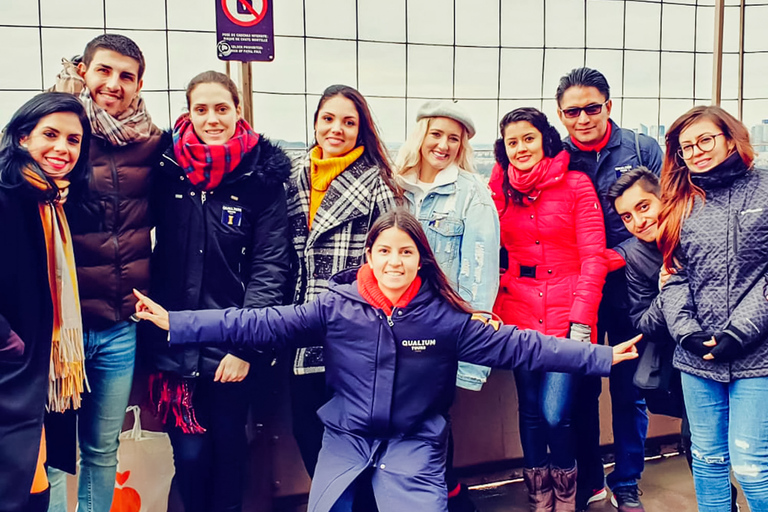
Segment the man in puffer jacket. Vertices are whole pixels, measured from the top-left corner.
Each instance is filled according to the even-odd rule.
[[[103,34],[88,43],[81,58],[66,61],[55,86],[56,90],[76,94],[84,105],[93,129],[90,152],[90,161],[93,171],[88,191],[80,193],[81,201],[67,201],[67,214],[72,234],[85,333],[86,375],[91,389],[84,396],[79,415],[78,432],[81,455],[79,477],[78,510],[88,512],[109,510],[112,502],[117,460],[118,438],[122,425],[132,383],[136,343],[136,324],[129,320],[134,308],[133,289],[147,290],[149,284],[150,228],[148,201],[150,169],[157,160],[161,149],[161,132],[152,122],[140,94],[145,66],[143,54],[134,41],[122,35]],[[64,510],[66,506],[66,489],[63,483],[63,473],[52,470],[51,510]],[[74,449],[57,454],[57,445],[49,445],[49,465],[74,473]]]
[[[658,175],[662,161],[662,151],[655,140],[620,127],[610,119],[611,105],[609,84],[601,72],[588,68],[579,68],[562,77],[556,93],[559,117],[569,134],[563,143],[571,155],[571,168],[586,173],[593,181],[602,205],[605,223],[607,248],[614,248],[633,239],[607,198],[608,189],[624,173],[642,164]],[[615,467],[606,480],[614,495],[611,502],[622,512],[640,512],[644,510],[638,496],[637,482],[640,478],[644,467],[644,446],[648,423],[645,402],[632,382],[637,365],[633,362],[611,371],[610,386],[615,456]],[[589,503],[605,498],[603,470],[599,450],[599,414],[598,401],[601,389],[598,379],[584,379],[574,404],[575,416],[574,426],[579,440],[577,509],[586,509]],[[607,333],[611,346],[636,334],[629,317],[626,279],[623,271],[619,270],[608,274],[598,315],[598,339],[601,343]]]

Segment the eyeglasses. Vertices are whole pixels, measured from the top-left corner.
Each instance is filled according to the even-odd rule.
[[[583,110],[588,116],[592,116],[600,114],[603,108],[607,104],[607,100],[604,104],[591,104],[584,107],[574,107],[560,110],[566,118],[578,118]]]
[[[722,133],[716,133],[718,134],[706,135],[701,137],[693,144],[682,145],[677,151],[677,155],[684,160],[688,160],[693,157],[695,147],[698,147],[700,151],[705,152],[712,151],[716,145],[716,137],[725,135]]]

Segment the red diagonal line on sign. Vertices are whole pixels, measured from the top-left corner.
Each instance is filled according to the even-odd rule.
[[[244,6],[254,17],[258,18],[260,16],[259,15],[255,10],[251,4],[246,0],[238,0],[238,2]]]

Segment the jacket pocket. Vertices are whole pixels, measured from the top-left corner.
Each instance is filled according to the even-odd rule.
[[[464,232],[464,223],[461,219],[447,218],[436,218],[430,219],[427,223],[427,227],[426,234],[431,247],[439,263],[446,262],[459,259],[462,239]],[[447,269],[443,269],[447,274]]]

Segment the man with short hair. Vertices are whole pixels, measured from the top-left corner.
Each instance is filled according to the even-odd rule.
[[[80,201],[67,201],[67,215],[72,233],[85,335],[86,374],[90,388],[85,394],[79,411],[78,434],[81,455],[78,494],[78,510],[82,512],[104,512],[110,510],[115,482],[118,442],[132,383],[136,343],[136,324],[130,320],[134,307],[133,288],[146,291],[149,282],[150,222],[148,209],[149,173],[162,148],[162,133],[152,122],[140,94],[145,66],[143,54],[134,41],[122,35],[103,34],[88,42],[82,57],[71,62],[64,61],[64,68],[59,75],[55,89],[76,94],[85,106],[93,131],[89,160],[93,169],[89,190]],[[51,510],[66,510],[66,491],[60,487],[63,475],[53,471]],[[58,447],[49,445],[49,463],[52,467],[74,472],[74,462],[70,454],[56,453]]]
[[[571,156],[571,168],[584,172],[592,179],[603,207],[607,246],[614,249],[632,238],[618,215],[613,211],[607,198],[608,189],[623,173],[643,164],[658,174],[662,163],[662,152],[657,142],[651,138],[620,127],[610,119],[612,104],[608,82],[599,71],[588,68],[577,68],[561,78],[556,95],[559,117],[569,134],[563,141]],[[637,484],[644,467],[644,446],[648,423],[645,403],[632,381],[637,365],[636,361],[614,367],[610,377],[615,460],[614,471],[607,476],[607,483],[613,492],[612,503],[622,512],[639,512],[644,510],[639,498]],[[574,400],[574,429],[578,440],[577,447],[578,481],[577,508],[583,510],[592,502],[605,498],[603,469],[599,448],[599,397],[601,385],[598,379],[584,378]],[[633,337],[637,332],[630,321],[625,274],[622,270],[608,274],[598,315],[598,341],[603,342],[606,334],[611,345]]]

